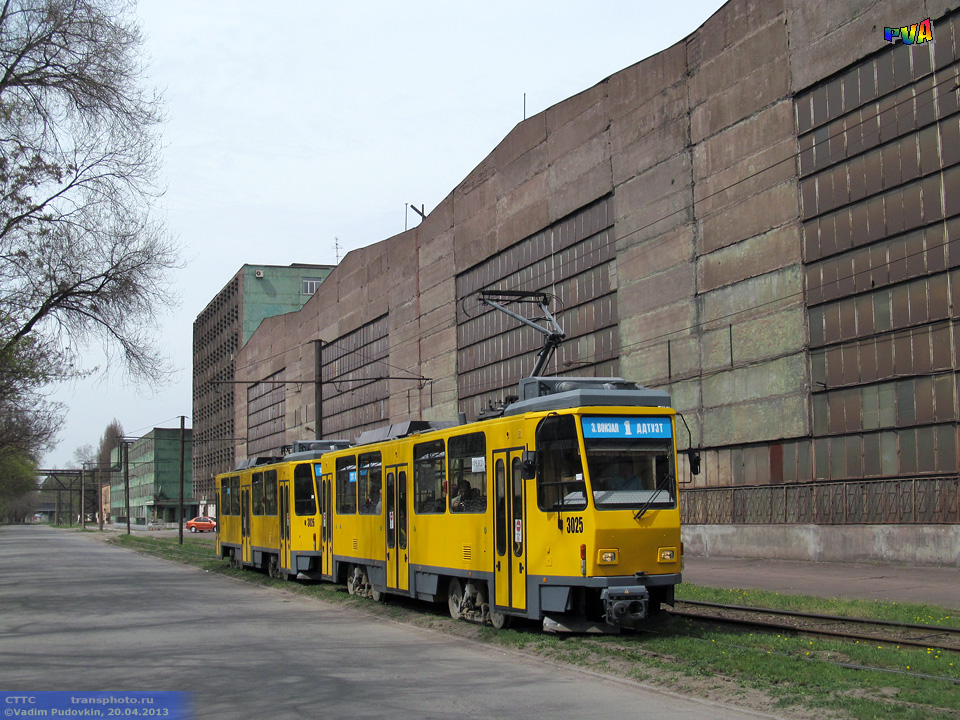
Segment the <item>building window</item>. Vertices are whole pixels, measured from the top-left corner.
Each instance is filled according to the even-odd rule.
[[[305,277],[301,279],[301,290],[302,294],[311,295],[315,293],[323,281],[323,278],[309,277]]]

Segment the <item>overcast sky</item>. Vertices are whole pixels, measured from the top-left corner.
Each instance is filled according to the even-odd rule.
[[[154,427],[179,427],[179,415],[192,415],[192,322],[244,262],[286,266],[294,262],[335,264],[335,237],[345,253],[404,231],[405,202],[433,209],[525,116],[534,115],[688,36],[723,4],[718,0],[660,3],[635,0],[600,2],[414,2],[335,3],[302,0],[267,3],[259,0],[139,0],[138,13],[146,40],[151,83],[163,91],[168,119],[163,132],[166,195],[159,210],[182,246],[185,266],[172,280],[182,302],[158,330],[178,371],[172,384],[159,388],[126,386],[118,369],[52,389],[51,398],[68,406],[68,412],[58,447],[43,459],[43,468],[72,467],[75,448],[96,444],[108,423],[117,417],[128,435],[139,436]],[[85,358],[87,368],[104,363],[95,348]]]

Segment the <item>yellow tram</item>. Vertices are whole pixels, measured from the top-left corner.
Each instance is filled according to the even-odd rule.
[[[280,576],[320,579],[347,584],[348,591],[377,598],[394,594],[448,603],[451,616],[504,627],[514,616],[539,620],[551,631],[639,627],[673,599],[675,585],[682,581],[675,417],[667,395],[615,379],[533,378],[520,381],[521,398],[495,418],[448,427],[410,422],[365,435],[348,447],[335,443],[217,477],[220,512],[218,553],[237,565],[258,567]]]

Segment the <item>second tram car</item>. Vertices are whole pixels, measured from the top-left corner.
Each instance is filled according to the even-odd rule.
[[[331,444],[218,476],[218,553],[237,566],[262,568],[274,575],[320,579],[346,584],[348,591],[377,598],[393,594],[447,603],[451,616],[504,627],[514,616],[542,621],[546,630],[641,628],[665,603],[672,604],[682,564],[675,413],[666,393],[639,387],[618,378],[574,379],[533,377],[520,381],[521,399],[507,406],[499,417],[446,428],[411,422],[379,432],[378,440]]]

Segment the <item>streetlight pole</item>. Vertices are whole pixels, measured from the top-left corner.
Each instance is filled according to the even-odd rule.
[[[124,469],[124,483],[126,524],[127,534],[131,535],[130,508],[129,464],[129,442],[124,439],[121,440],[123,453]]]

